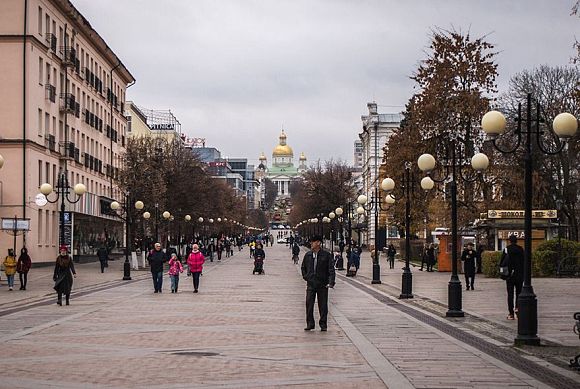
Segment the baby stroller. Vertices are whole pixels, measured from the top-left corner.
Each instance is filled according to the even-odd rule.
[[[260,274],[265,274],[265,272],[263,268],[264,259],[261,257],[256,257],[254,261],[254,264],[253,275],[257,273]]]

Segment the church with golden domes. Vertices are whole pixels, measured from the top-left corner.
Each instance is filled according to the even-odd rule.
[[[267,159],[263,152],[259,157],[260,163],[257,168],[258,176],[268,178],[274,182],[278,188],[278,198],[286,197],[290,196],[289,189],[291,182],[299,177],[307,168],[305,154],[301,153],[298,167],[294,167],[294,156],[292,148],[287,143],[287,136],[283,129],[279,137],[279,144],[273,149],[272,156],[272,163],[271,167],[267,167]]]

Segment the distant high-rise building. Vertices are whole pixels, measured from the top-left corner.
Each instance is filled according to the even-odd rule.
[[[363,144],[361,140],[355,140],[354,143],[354,151],[353,168],[357,170],[362,169],[363,165]]]

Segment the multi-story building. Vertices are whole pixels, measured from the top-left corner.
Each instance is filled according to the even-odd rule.
[[[132,137],[150,137],[154,135],[151,128],[147,122],[147,118],[143,112],[131,101],[127,101],[125,106],[126,110],[124,114],[127,119],[127,136]]]
[[[398,113],[392,114],[379,114],[377,104],[375,102],[367,104],[368,110],[368,115],[361,116],[363,131],[358,135],[362,145],[362,193],[368,197],[369,201],[374,194],[375,189],[379,184],[379,168],[382,162],[383,156],[383,149],[392,133],[400,127],[400,123],[402,119],[402,115]],[[375,226],[373,214],[367,215],[367,232],[363,234],[362,239],[367,245],[375,245]],[[384,233],[376,240],[380,247],[385,241]]]
[[[248,164],[248,160],[245,158],[229,158],[228,160],[233,172],[238,173],[244,178],[244,190],[246,194],[247,204],[247,209],[255,209],[259,208],[259,188],[260,183],[255,176],[255,170],[254,165]]]
[[[123,242],[123,226],[119,219],[112,217],[108,206],[113,199],[121,200],[115,184],[120,165],[119,155],[124,149],[127,121],[123,114],[126,88],[136,80],[99,34],[68,0],[1,0],[0,5],[0,146],[0,154],[4,155],[5,165],[0,172],[0,216],[4,218],[16,217],[30,220],[30,230],[18,238],[17,248],[26,246],[35,262],[53,261],[57,253],[59,241],[59,204],[45,203],[39,193],[39,186],[46,181],[56,189],[59,181],[66,177],[70,186],[83,182],[88,191],[79,202],[72,204],[65,199],[65,243],[71,247],[75,255],[91,254],[102,242]],[[12,247],[12,238],[6,234],[0,234],[0,247]],[[54,193],[47,197],[54,200]]]

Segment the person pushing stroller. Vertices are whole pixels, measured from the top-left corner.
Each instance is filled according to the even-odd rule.
[[[262,244],[259,242],[257,242],[253,253],[254,259],[254,265],[253,274],[265,274],[263,267],[263,265],[265,257],[265,252],[264,252]]]

